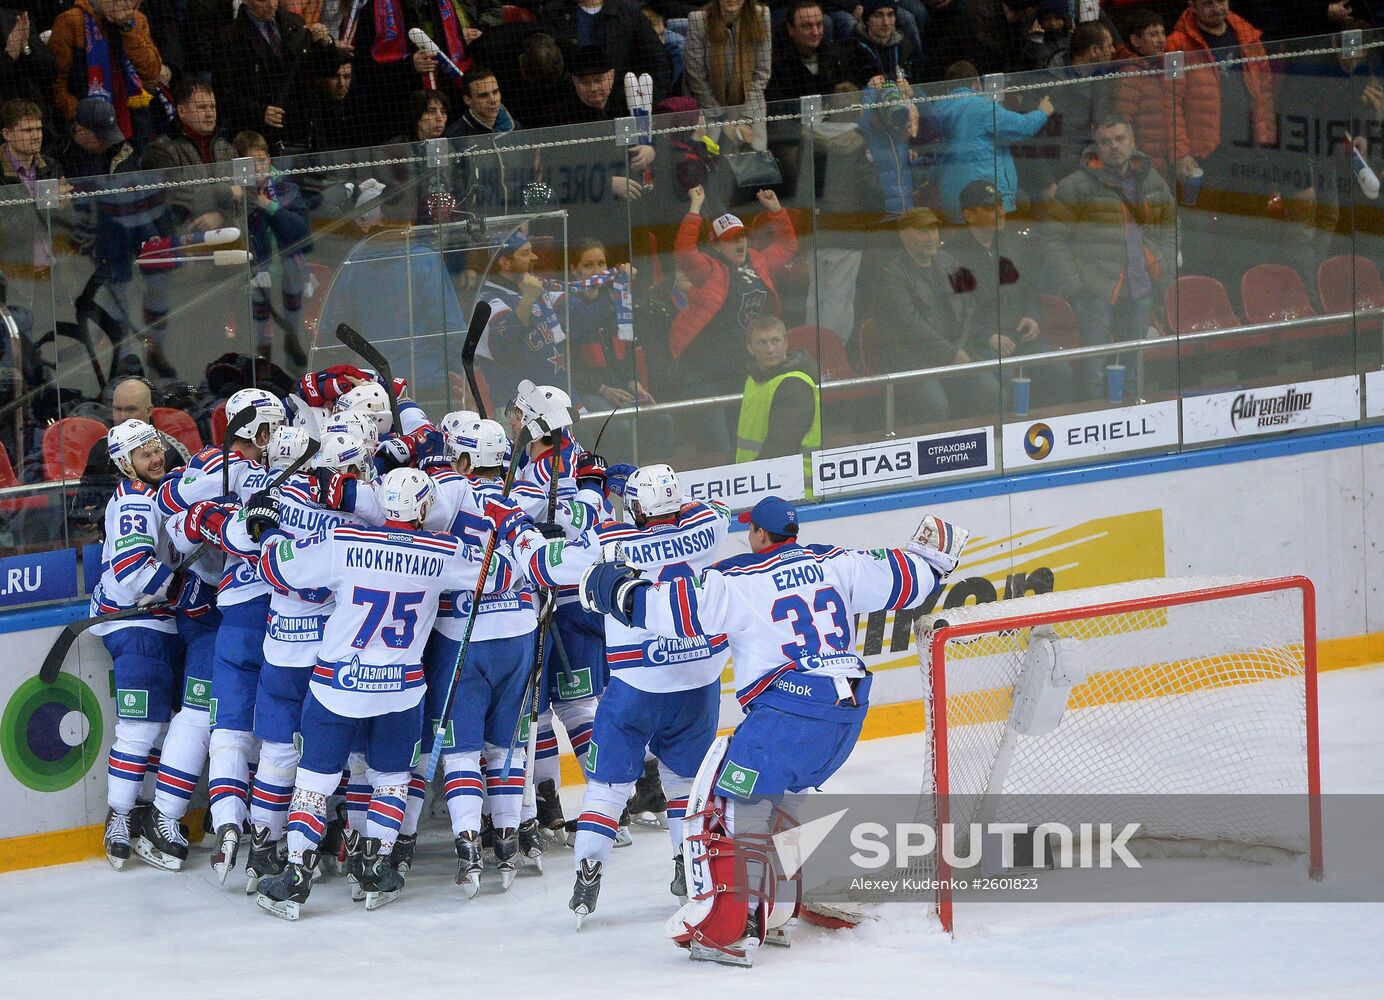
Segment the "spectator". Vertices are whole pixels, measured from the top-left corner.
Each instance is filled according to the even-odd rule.
[[[445,133],[448,138],[503,134],[521,128],[504,106],[498,79],[493,71],[485,68],[474,67],[466,76],[462,90],[465,111],[447,126]]]
[[[148,108],[156,99],[156,85],[167,83],[171,75],[153,41],[147,16],[138,10],[140,0],[78,0],[56,18],[47,44],[55,59],[53,102],[58,119],[65,124],[73,119],[79,99],[89,96],[103,97],[114,106],[118,126],[125,137],[133,140],[137,152],[143,150],[153,136],[154,124]]]
[[[557,295],[545,289],[543,281],[533,272],[538,259],[527,232],[515,231],[509,235],[499,249],[479,295],[490,302],[492,309],[491,319],[477,355],[492,362],[485,369],[492,400],[507,400],[513,397],[519,382],[541,369],[553,384],[567,384],[566,334],[553,306]]]
[[[1058,184],[1045,243],[1045,255],[1056,291],[1070,302],[1076,313],[1083,345],[1142,339],[1147,335],[1158,289],[1175,274],[1175,223],[1172,196],[1163,178],[1151,167],[1148,157],[1136,150],[1135,132],[1127,117],[1112,113],[1096,125],[1094,145],[1088,149],[1081,167]],[[1082,360],[1079,367],[1090,398],[1103,395],[1102,376],[1104,365],[1114,360],[1109,356]]]
[[[1188,237],[1183,250],[1189,269],[1237,283],[1241,271],[1259,255],[1254,245],[1265,240],[1259,222],[1264,216],[1271,187],[1266,178],[1264,149],[1274,145],[1277,135],[1273,74],[1257,27],[1230,11],[1228,0],[1191,0],[1166,42],[1168,51],[1186,51],[1187,79],[1197,78],[1196,85],[1175,88],[1175,118],[1178,122],[1176,177],[1199,188],[1197,211],[1184,213]],[[1181,142],[1181,128],[1186,127],[1186,143]],[[1238,243],[1240,252],[1226,250]]]
[[[364,130],[359,145],[378,144],[403,131],[412,131],[416,120],[408,118],[411,93],[434,84],[450,91],[459,83],[439,59],[416,48],[409,40],[408,31],[419,27],[432,38],[436,33],[432,20],[454,26],[435,37],[435,43],[464,73],[469,67],[465,38],[466,30],[454,15],[459,5],[450,0],[367,0],[357,15],[354,43],[356,84],[359,88],[362,106],[372,112],[363,120]]]
[[[471,154],[469,167],[476,179],[477,198],[487,213],[507,214],[522,207],[521,193],[523,186],[532,176],[532,170],[525,168],[526,154],[506,151],[493,141],[488,144],[472,142],[465,147]],[[450,138],[499,137],[520,128],[503,104],[499,81],[494,72],[486,68],[473,66],[463,82],[462,93],[466,110],[448,125],[445,135]]]
[[[1099,20],[1080,23],[1072,33],[1069,56],[1059,58],[1052,71],[1055,85],[1048,94],[1053,110],[1034,144],[1039,155],[1034,160],[1034,169],[1026,179],[1030,190],[1041,195],[1044,201],[1050,200],[1059,181],[1080,167],[1085,152],[1092,142],[1094,124],[1107,116],[1113,103],[1113,85],[1103,80],[1103,65],[1110,62],[1115,54],[1110,30]]]
[[[234,144],[237,156],[255,159],[257,184],[253,192],[234,185],[231,190],[237,201],[246,202],[247,240],[252,257],[251,305],[260,356],[272,360],[271,315],[283,331],[285,349],[291,370],[300,371],[307,361],[299,337],[303,299],[313,294],[306,258],[307,242],[310,234],[306,207],[295,183],[280,174],[272,167],[268,142],[262,134],[247,130],[236,135]],[[270,298],[275,260],[280,283],[282,315],[275,315]]]
[[[684,69],[684,58],[686,42],[685,34],[668,28],[666,18],[652,7],[644,6],[642,10],[652,27],[669,59],[670,71],[670,90],[679,91]]]
[[[77,488],[73,495],[68,514],[68,527],[83,540],[100,540],[106,504],[121,477],[110,460],[105,438],[94,443],[89,453]],[[134,376],[116,382],[111,397],[111,426],[133,418],[153,424],[153,399],[151,384],[142,377]],[[186,446],[161,430],[159,434],[165,450],[165,469],[170,471],[186,464],[190,456]]]
[[[1130,119],[1138,140],[1139,151],[1148,157],[1152,168],[1170,178],[1173,162],[1180,157],[1173,150],[1174,133],[1185,136],[1186,124],[1174,120],[1174,95],[1178,89],[1208,86],[1211,82],[1210,74],[1185,75],[1174,84],[1161,76],[1167,41],[1165,26],[1159,12],[1146,8],[1136,8],[1126,15],[1123,24],[1125,44],[1115,52],[1117,60],[1138,60],[1132,65],[1127,65],[1115,85],[1113,111]],[[1150,75],[1149,70],[1157,71],[1159,75]]]
[[[962,340],[974,360],[1001,358],[1018,364],[1023,356],[1051,349],[1041,336],[1038,269],[1030,265],[1027,241],[1018,236],[1000,243],[1006,223],[1005,196],[987,179],[969,181],[958,198],[966,225],[944,243],[943,249],[956,259],[958,267],[948,278],[954,290],[965,298],[966,333]],[[1063,362],[1044,362],[1040,377],[1033,378],[1031,398],[1034,406],[1049,406],[1070,400],[1071,371]]]
[[[737,426],[737,445],[735,459],[736,463],[802,454],[806,483],[811,484],[811,453],[822,445],[820,394],[813,372],[814,365],[803,351],[789,351],[785,325],[777,316],[761,314],[750,325],[745,343],[749,356]]]
[[[772,57],[768,9],[750,0],[713,0],[689,16],[685,74],[687,91],[709,115],[756,119],[754,123],[727,126],[721,133],[721,142],[729,140],[727,152],[741,146],[762,150],[767,149],[765,90],[771,75]]]
[[[537,30],[528,36],[516,63],[508,68],[502,64],[495,67],[500,79],[502,91],[510,95],[509,106],[515,118],[527,128],[543,128],[563,124],[562,118],[571,94],[565,57],[553,36]]]
[[[765,91],[766,100],[770,105],[780,101],[799,101],[803,96],[832,94],[842,83],[850,83],[849,69],[842,50],[826,39],[823,0],[795,0],[781,30],[775,33],[773,40],[772,72]],[[798,126],[794,123],[788,123],[796,135]]]
[[[735,356],[746,339],[751,322],[762,313],[777,316],[782,312],[774,277],[797,253],[797,239],[791,220],[772,191],[760,191],[756,197],[767,212],[772,239],[764,251],[749,248],[746,228],[738,217],[726,213],[712,222],[712,240],[708,254],[697,248],[705,190],[699,186],[689,190],[689,210],[682,220],[675,243],[676,264],[692,282],[688,307],[675,319],[670,335],[670,350],[678,368],[679,380],[687,398],[735,391],[739,386],[738,373],[725,359]]]
[[[600,47],[588,46],[574,54],[571,64],[571,82],[567,121],[575,123],[611,120],[619,116],[619,109],[623,108],[623,99],[617,99],[615,93],[615,72]],[[653,165],[655,158],[654,146],[637,144],[627,148],[627,161],[629,170],[641,172]],[[642,193],[642,183],[632,177],[619,175],[610,177],[611,190],[616,197],[637,199]]]
[[[569,57],[582,48],[594,46],[600,49],[622,85],[613,102],[616,112],[612,117],[627,116],[623,92],[623,81],[626,72],[649,73],[653,84],[653,101],[657,102],[668,96],[671,88],[671,70],[670,61],[650,23],[634,0],[551,0],[539,12],[539,26],[562,46]]]
[[[163,180],[184,182],[166,190],[166,202],[172,227],[179,232],[206,231],[222,227],[234,218],[235,202],[230,185],[222,183],[190,184],[186,181],[212,176],[211,164],[233,160],[235,153],[233,145],[217,132],[217,101],[210,84],[195,78],[184,78],[175,89],[173,97],[178,120],[172,133],[156,138],[145,153],[142,166],[146,169],[177,168],[178,174]],[[163,350],[168,305],[166,272],[151,272],[144,275],[146,286],[157,293],[152,296],[146,292],[143,305],[145,330],[146,370],[162,378],[177,375]]]
[[[1028,48],[1026,52],[1026,60],[1033,68],[1046,68],[1060,65],[1066,61],[1072,38],[1072,25],[1069,0],[1041,0],[1037,10],[1034,25],[1035,30],[1030,33]]]
[[[334,45],[324,25],[317,24],[308,29],[299,15],[280,9],[279,0],[243,0],[238,13],[226,30],[219,52],[216,74],[224,125],[228,133],[254,129],[267,136],[272,151],[278,153],[283,145],[290,103],[299,86],[299,77],[304,74],[315,45]]]
[[[135,259],[146,240],[165,235],[169,228],[163,198],[158,191],[107,193],[109,187],[126,187],[130,180],[122,176],[141,169],[138,157],[117,126],[113,106],[101,98],[89,97],[79,101],[73,126],[73,147],[66,166],[69,178],[93,178],[84,182],[74,181],[75,189],[95,193],[96,197],[79,204],[94,204],[95,219],[92,255],[97,265],[75,303],[78,316],[96,310],[96,294],[103,286],[117,303],[121,328],[129,328],[132,309],[129,294]],[[168,313],[166,282],[159,276],[143,276],[145,310],[160,315]],[[123,351],[123,339],[115,351]]]
[[[354,68],[349,54],[335,45],[313,47],[308,60],[308,74],[311,78],[307,91],[300,91],[287,111],[281,152],[286,155],[327,152],[352,148],[360,142],[360,110],[353,87]]]
[[[865,0],[861,7],[862,17],[853,34],[845,43],[852,68],[851,79],[860,90],[892,83],[905,84],[919,78],[918,58],[919,54],[912,41],[896,29],[896,9],[893,0]]]
[[[26,99],[38,105],[45,113],[44,118],[47,123],[57,70],[55,58],[40,38],[40,23],[28,12],[0,8],[0,104],[15,98]]]
[[[44,133],[40,107],[32,101],[13,99],[0,106],[0,199],[21,198],[31,202],[0,213],[0,276],[6,283],[7,304],[25,306],[33,315],[34,331],[40,335],[47,332],[52,322],[53,298],[49,284],[52,277],[54,259],[47,212],[40,211],[33,202],[39,181],[62,177],[61,167],[42,152]]]
[[[940,221],[931,209],[917,208],[905,213],[895,224],[903,252],[890,254],[874,287],[878,311],[874,331],[874,355],[883,371],[890,372],[964,364],[974,361],[967,338],[975,331],[967,312],[976,302],[953,286],[961,264],[941,248]],[[925,422],[946,421],[957,412],[991,410],[999,403],[998,381],[987,371],[944,378],[929,378],[900,383],[895,386],[897,412],[916,415]]]
[[[980,76],[995,73],[1016,74],[1035,68],[1029,50],[1028,30],[1036,15],[1040,0],[966,0],[955,4],[956,10],[930,42],[935,65],[940,68],[964,59],[974,65]]]
[[[954,222],[962,222],[964,206],[959,196],[972,182],[983,180],[997,187],[1007,212],[1016,210],[1018,193],[1017,174],[1009,144],[1031,138],[1044,126],[1053,110],[1052,101],[1044,95],[1035,110],[1022,114],[1011,111],[983,94],[975,66],[963,60],[947,69],[947,79],[956,83],[945,99],[928,107],[936,117],[944,143],[938,157],[942,207],[947,218]]]

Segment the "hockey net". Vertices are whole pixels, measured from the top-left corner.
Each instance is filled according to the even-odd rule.
[[[1066,823],[1062,802],[1080,796],[1158,796],[1158,806],[1140,818],[1146,853],[1207,854],[1264,860],[1264,853],[1307,852],[1313,877],[1321,873],[1314,592],[1306,577],[1264,580],[1217,578],[1154,579],[950,609],[921,618],[915,626],[926,696],[932,779],[931,820],[964,831],[974,822]],[[939,857],[937,911],[945,929],[952,930],[952,903],[946,862]],[[1285,815],[1283,796],[1299,796]]]

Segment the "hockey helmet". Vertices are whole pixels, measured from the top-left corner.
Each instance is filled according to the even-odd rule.
[[[266,450],[265,458],[269,468],[275,470],[285,470],[306,454],[310,441],[310,436],[306,428],[282,426],[275,429]]]
[[[343,425],[328,428],[323,433],[318,452],[313,461],[314,467],[318,470],[365,473],[369,469],[369,475],[362,477],[368,479],[374,475],[373,455],[367,454],[358,436]]]
[[[388,392],[379,383],[369,382],[354,387],[338,397],[334,406],[334,412],[339,414],[345,411],[358,410],[368,413],[375,421],[377,434],[382,435],[388,433],[392,428],[393,422]]]
[[[479,415],[476,411],[466,410],[450,411],[440,419],[437,426],[444,436],[447,457],[449,461],[455,462],[460,453],[456,445],[462,429],[479,419]]]
[[[491,468],[508,464],[512,456],[510,444],[502,426],[495,420],[475,420],[462,428],[458,437],[457,446],[458,455],[464,454],[470,457],[472,468]]]
[[[133,466],[133,453],[147,444],[161,440],[158,431],[149,423],[136,419],[129,419],[111,428],[106,436],[110,458],[120,472],[131,479],[140,478]]]
[[[382,504],[387,520],[417,525],[423,521],[436,496],[432,479],[426,474],[414,468],[399,468],[386,473],[382,481]]]
[[[681,508],[683,491],[676,472],[666,463],[642,467],[629,478],[624,495],[625,500],[634,515],[636,523],[641,525],[649,518],[676,512]]]
[[[538,385],[526,379],[519,384],[512,406],[520,413],[521,425],[527,427],[531,435],[536,440],[572,424],[572,416],[570,411],[571,399],[566,392],[554,386]]]
[[[362,410],[346,410],[335,414],[324,424],[323,431],[345,429],[355,435],[364,449],[373,457],[378,447],[378,426],[372,415]]]
[[[285,422],[286,410],[281,401],[268,391],[257,388],[246,388],[237,391],[229,397],[224,408],[228,423],[232,422],[240,412],[248,408],[253,409],[255,416],[239,435],[246,440],[258,441],[261,433],[266,432],[266,438]]]

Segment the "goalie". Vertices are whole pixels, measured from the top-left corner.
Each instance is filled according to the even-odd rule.
[[[903,549],[856,550],[798,544],[798,513],[789,502],[772,496],[760,501],[751,512],[750,553],[723,560],[701,575],[656,584],[623,562],[597,562],[582,577],[582,602],[590,609],[612,616],[623,625],[682,639],[725,632],[729,640],[738,699],[746,716],[730,737],[718,739],[703,761],[692,787],[686,813],[684,860],[690,900],[670,919],[667,933],[695,959],[747,966],[768,933],[784,944],[783,929],[796,912],[796,898],[775,901],[776,877],[768,837],[776,798],[821,785],[846,761],[858,737],[867,708],[871,677],[853,648],[854,615],[883,609],[901,610],[917,606],[954,570],[969,533],[928,514]]]

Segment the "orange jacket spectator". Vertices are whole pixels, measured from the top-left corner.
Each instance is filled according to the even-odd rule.
[[[1213,75],[1207,72],[1186,75],[1175,83],[1164,78],[1162,59],[1144,59],[1125,45],[1116,50],[1115,60],[1137,60],[1116,80],[1113,110],[1128,117],[1133,125],[1137,149],[1147,156],[1156,170],[1166,175],[1170,165],[1188,152],[1185,123],[1174,115],[1174,90],[1213,86]],[[1174,149],[1174,129],[1180,130],[1181,144]],[[1151,70],[1156,71],[1158,75],[1145,75]]]
[[[147,106],[158,83],[163,61],[152,37],[148,18],[127,0],[123,7],[108,0],[104,11],[119,10],[123,21],[115,23],[95,11],[90,0],[75,0],[74,6],[64,11],[55,19],[48,46],[57,63],[57,75],[54,84],[54,104],[57,117],[68,122],[75,116],[77,102],[88,96],[104,96],[93,89],[94,77],[100,77],[117,114],[117,121],[126,137],[130,137],[128,109]],[[88,58],[92,48],[87,36],[87,20],[92,19],[103,38],[96,41],[105,45],[105,62]],[[142,92],[134,93],[125,59],[143,84]]]
[[[1175,145],[1178,157],[1188,154],[1199,159],[1212,154],[1221,144],[1221,97],[1219,73],[1215,67],[1216,59],[1198,26],[1190,6],[1182,14],[1168,37],[1167,51],[1186,51],[1187,73],[1174,86],[1177,103]],[[1254,140],[1261,146],[1273,145],[1276,138],[1272,72],[1268,61],[1246,62],[1239,66],[1251,103],[1251,118]],[[1242,56],[1262,59],[1266,53],[1261,41],[1262,33],[1245,19],[1231,12],[1226,16]],[[1142,142],[1143,136],[1136,131],[1136,141]]]

